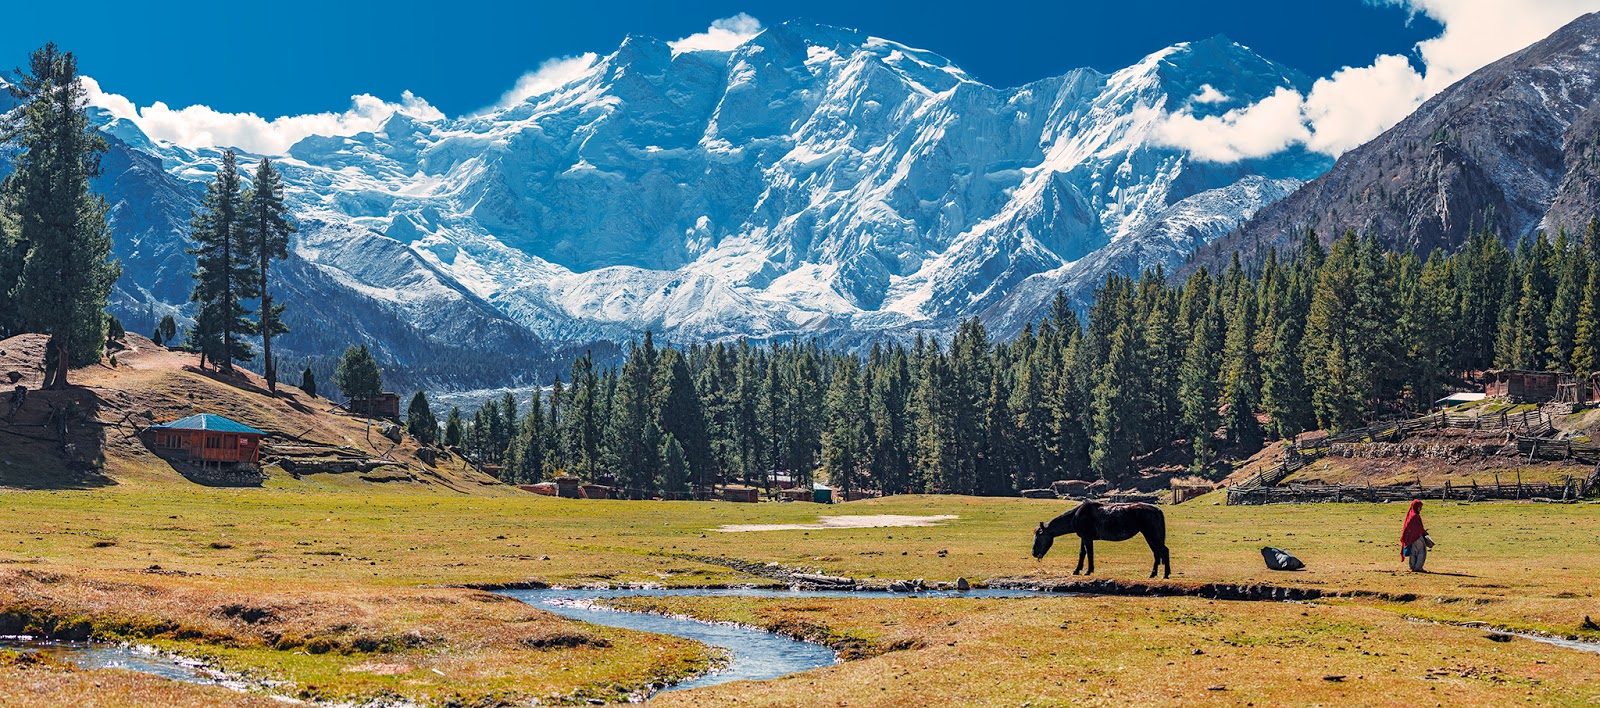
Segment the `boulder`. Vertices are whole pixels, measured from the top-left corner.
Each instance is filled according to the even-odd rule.
[[[10,370],[5,375],[9,383],[15,384],[23,378],[23,374],[21,372],[14,370]]]
[[[380,431],[383,436],[393,442],[398,443],[402,441],[402,429],[397,424],[385,422],[383,423]]]

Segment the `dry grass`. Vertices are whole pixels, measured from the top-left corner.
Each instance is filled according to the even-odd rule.
[[[725,558],[872,579],[1020,579],[1048,584],[1070,578],[1073,546],[1064,542],[1042,564],[1027,556],[1033,526],[1071,507],[1065,502],[967,497],[900,497],[838,505],[561,500],[518,493],[456,467],[411,483],[372,484],[354,475],[271,476],[263,489],[204,488],[184,480],[153,455],[108,430],[100,481],[67,475],[54,451],[5,441],[0,476],[46,489],[0,490],[0,604],[18,622],[63,635],[78,632],[139,639],[263,678],[288,681],[287,694],[329,698],[404,697],[428,703],[499,703],[551,697],[617,699],[623,690],[705,665],[706,651],[687,642],[574,623],[491,595],[446,585],[516,582],[655,582],[671,585],[761,582],[718,562]],[[1225,603],[1192,598],[1058,598],[1015,600],[917,600],[759,601],[731,598],[633,602],[637,606],[755,624],[824,641],[860,660],[780,680],[662,696],[662,703],[852,704],[1307,703],[1581,703],[1599,700],[1596,657],[1528,642],[1490,643],[1476,630],[1411,622],[1410,617],[1600,637],[1578,627],[1584,615],[1600,616],[1593,575],[1600,562],[1600,505],[1427,503],[1424,516],[1436,541],[1429,574],[1404,573],[1397,538],[1404,505],[1220,506],[1217,493],[1166,510],[1175,583],[1267,583],[1363,594],[1316,604]],[[206,408],[260,427],[290,432],[376,452],[359,422],[319,410],[297,394],[277,400],[173,366],[181,354],[124,355],[120,368],[79,371],[108,423],[130,410],[149,408],[165,419]],[[116,671],[85,672],[0,661],[0,705],[247,703],[247,697]],[[805,529],[728,534],[711,530],[726,524],[808,524],[822,515],[957,515],[936,527]],[[1139,541],[1098,545],[1098,576],[1143,582],[1150,552]],[[1268,572],[1257,551],[1266,544],[1290,549],[1309,564],[1303,573]]]

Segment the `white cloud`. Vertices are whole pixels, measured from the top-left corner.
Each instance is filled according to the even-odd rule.
[[[1190,150],[1201,159],[1223,162],[1269,155],[1296,143],[1334,157],[1373,138],[1403,119],[1429,98],[1478,69],[1534,43],[1587,12],[1600,11],[1600,0],[1369,0],[1374,3],[1400,6],[1436,21],[1444,28],[1439,35],[1415,46],[1425,70],[1418,73],[1402,55],[1381,55],[1370,66],[1345,68],[1315,82],[1309,94],[1290,102],[1281,91],[1255,105],[1212,118],[1197,118],[1185,109],[1168,116],[1158,128],[1160,139],[1173,146]],[[1298,101],[1298,111],[1285,110]]]
[[[742,12],[734,16],[715,20],[705,32],[697,33],[668,43],[676,54],[695,51],[730,51],[762,32],[762,24],[755,18]]]
[[[440,120],[445,116],[422,98],[405,91],[399,103],[387,102],[367,94],[353,96],[350,109],[337,113],[331,112],[279,117],[269,120],[252,113],[225,113],[200,104],[174,109],[161,101],[141,108],[122,95],[104,92],[93,78],[83,77],[90,104],[103,108],[117,117],[132,121],[150,137],[190,148],[215,147],[236,147],[249,152],[270,155],[283,155],[294,143],[311,135],[338,136],[376,130],[396,112],[424,120]]]
[[[1203,84],[1197,94],[1191,98],[1191,102],[1197,104],[1210,104],[1223,103],[1232,99],[1228,96],[1210,84]]]
[[[1229,111],[1221,116],[1197,117],[1188,112],[1181,112],[1170,116],[1158,126],[1158,139],[1168,144],[1184,147],[1200,160],[1215,162],[1232,162],[1249,157],[1271,154],[1311,138],[1311,133],[1301,120],[1304,104],[1303,98],[1292,89],[1280,88],[1271,96],[1253,105]]]
[[[516,83],[514,87],[503,95],[496,104],[496,108],[508,108],[521,103],[533,96],[549,92],[579,78],[592,69],[598,58],[595,53],[586,53],[578,56],[547,59],[535,70],[524,74]]]

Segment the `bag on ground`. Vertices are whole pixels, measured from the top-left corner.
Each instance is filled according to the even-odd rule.
[[[1301,560],[1284,550],[1272,547],[1262,547],[1261,552],[1268,569],[1283,571],[1291,571],[1303,569],[1305,565]]]

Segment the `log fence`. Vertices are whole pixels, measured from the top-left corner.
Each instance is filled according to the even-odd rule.
[[[1585,480],[1569,480],[1566,485],[1538,489],[1546,497],[1554,490],[1559,496],[1576,491],[1579,498],[1600,485],[1600,445],[1547,438],[1555,429],[1549,417],[1538,410],[1477,416],[1442,412],[1419,417],[1386,422],[1291,443],[1282,462],[1229,487],[1228,504],[1255,504],[1289,502],[1301,499],[1320,499],[1381,500],[1388,492],[1370,490],[1392,489],[1397,497],[1413,498],[1425,490],[1429,498],[1451,492],[1449,485],[1434,492],[1416,487],[1375,488],[1340,485],[1292,485],[1297,491],[1279,494],[1273,492],[1284,479],[1329,454],[1335,445],[1353,443],[1396,443],[1415,433],[1452,428],[1479,431],[1505,431],[1507,438],[1503,450],[1509,453],[1514,444],[1518,455],[1526,455],[1527,460],[1575,460],[1596,465],[1596,471]],[[1472,498],[1528,498],[1522,493],[1531,486],[1518,484],[1506,493],[1499,484],[1493,488],[1473,486]],[[1457,486],[1454,490],[1460,495],[1465,488]]]

